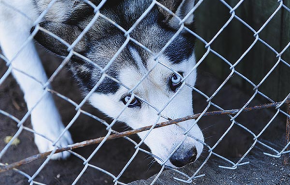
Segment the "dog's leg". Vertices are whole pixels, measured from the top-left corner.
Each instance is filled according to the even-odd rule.
[[[19,84],[24,93],[24,98],[27,104],[28,110],[32,110],[31,115],[31,120],[34,131],[55,142],[64,129],[60,116],[57,110],[51,94],[45,91],[43,85],[48,81],[32,40],[30,40],[21,50],[21,47],[27,40],[30,34],[30,29],[32,25],[32,21],[26,18],[22,15],[7,8],[3,8],[0,1],[1,8],[0,6],[0,44],[4,53],[8,60],[12,60],[11,64],[13,67],[12,73]],[[53,149],[52,142],[39,135],[35,134],[35,142],[40,152],[48,151]],[[59,146],[65,146],[72,143],[70,132],[65,132],[56,145]],[[59,154],[54,154],[52,158],[55,159],[66,158],[70,155],[67,151]],[[29,12],[33,20],[36,16],[33,15],[33,9],[29,9],[23,12]],[[41,101],[37,104],[40,99],[45,94]],[[19,7],[24,7],[26,6],[19,5]],[[23,71],[21,73],[17,70]],[[35,79],[39,81],[38,83]]]

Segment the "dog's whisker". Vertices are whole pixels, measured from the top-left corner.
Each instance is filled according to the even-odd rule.
[[[217,125],[218,124],[212,124],[206,127],[201,129],[203,132],[208,129],[213,127]]]

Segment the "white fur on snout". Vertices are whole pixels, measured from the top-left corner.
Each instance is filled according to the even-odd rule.
[[[195,122],[195,120],[189,120],[184,122],[183,122],[177,124],[184,129],[187,133],[186,135],[190,138],[194,139],[195,143],[195,145],[197,152],[197,157],[195,158],[199,158],[203,150],[203,146],[204,138],[202,133],[198,126]]]
[[[150,73],[146,79],[144,80],[135,88],[135,85],[139,83],[143,76],[144,72],[144,67],[141,72],[135,67],[127,66],[120,70],[118,76],[120,81],[125,85],[131,89],[134,88],[134,93],[150,104],[150,105],[142,101],[141,107],[127,108],[122,112],[124,105],[120,98],[128,93],[128,89],[122,86],[118,90],[115,94],[108,94],[94,93],[89,99],[92,105],[111,117],[114,118],[118,117],[118,120],[127,123],[127,125],[134,129],[166,121],[168,121],[158,115],[158,111],[162,110],[161,115],[172,119],[179,118],[193,114],[192,101],[192,89],[186,86],[185,85],[171,101],[171,99],[174,94],[170,89],[168,84],[173,72],[163,65],[157,65]],[[160,163],[163,163],[168,166],[175,167],[168,159],[177,147],[181,144],[182,148],[179,152],[189,153],[187,152],[195,147],[197,151],[197,159],[203,151],[203,144],[196,140],[203,141],[203,134],[194,120],[190,120],[176,125],[172,125],[152,130],[149,134],[145,132],[138,133],[139,136],[150,149],[153,154],[158,157],[154,158]],[[182,62],[179,64],[173,64],[164,56],[159,57],[159,61],[178,72],[180,71],[184,73],[184,77],[190,73],[186,83],[194,86],[196,79],[196,73],[194,69],[191,74],[190,71],[195,63],[194,55],[186,61]],[[152,59],[147,60],[147,69],[149,70],[157,63]],[[140,60],[135,50],[131,50],[137,61]],[[142,65],[140,61],[138,65]],[[188,131],[187,135],[184,134]]]

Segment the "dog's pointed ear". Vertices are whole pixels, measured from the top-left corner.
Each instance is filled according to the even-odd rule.
[[[76,40],[81,33],[83,31],[78,27],[73,25],[69,25],[64,23],[54,22],[44,22],[40,23],[40,28],[43,28],[49,32],[57,36],[55,37],[48,33],[44,31],[40,30],[37,33],[34,38],[38,43],[42,45],[49,50],[56,54],[61,56],[65,56],[68,55],[68,46],[61,42],[60,39],[64,40],[64,41],[70,45]],[[86,48],[86,36],[84,36],[76,45],[73,49],[75,51],[79,53],[82,53]],[[32,28],[31,32],[33,32],[34,28]]]
[[[184,19],[187,15],[193,8],[195,4],[195,0],[160,0],[159,2],[174,13],[177,16],[181,19]],[[179,20],[174,16],[169,13],[163,8],[159,6],[159,10],[165,17],[165,22],[171,27],[175,29],[177,29],[180,27],[179,22]],[[194,15],[192,14],[185,20],[184,24],[189,25],[193,24],[194,20]]]

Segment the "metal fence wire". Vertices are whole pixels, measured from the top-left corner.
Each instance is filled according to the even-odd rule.
[[[76,185],[90,168],[110,176],[110,184],[127,184],[121,180],[123,175],[128,169],[137,154],[142,153],[152,156],[151,152],[142,145],[147,136],[151,134],[153,130],[161,126],[165,127],[171,124],[176,124],[189,119],[196,119],[196,123],[202,128],[202,119],[210,115],[216,115],[215,120],[224,114],[228,115],[227,119],[230,123],[215,142],[210,144],[205,141],[197,140],[204,145],[204,149],[199,166],[190,172],[178,169],[171,169],[183,177],[173,177],[173,181],[192,183],[197,177],[206,178],[207,174],[199,173],[212,157],[225,161],[225,165],[215,167],[239,170],[239,166],[248,164],[246,158],[255,147],[260,146],[262,153],[271,157],[278,158],[288,153],[288,149],[290,142],[282,143],[283,147],[271,144],[272,140],[262,139],[263,135],[271,125],[275,125],[278,119],[288,120],[288,127],[290,123],[290,115],[285,107],[290,103],[290,97],[285,95],[279,99],[270,98],[266,91],[262,91],[260,87],[270,78],[273,72],[279,68],[290,69],[290,63],[283,57],[289,50],[290,43],[289,39],[280,51],[261,38],[261,33],[280,11],[290,13],[290,9],[283,0],[273,1],[276,7],[271,7],[272,11],[259,28],[255,28],[241,18],[237,11],[247,0],[242,0],[232,3],[222,0],[217,1],[227,10],[228,19],[209,40],[204,38],[196,31],[186,25],[186,20],[194,14],[196,18],[199,8],[207,1],[201,0],[196,0],[195,4],[185,17],[178,17],[175,12],[161,2],[153,0],[131,26],[126,28],[113,20],[117,17],[109,17],[103,14],[103,8],[109,0],[96,1],[82,0],[74,3],[84,3],[93,10],[94,16],[77,37],[70,44],[56,34],[41,26],[48,13],[60,0],[51,0],[36,20],[32,20],[23,12],[18,7],[14,7],[5,1],[0,1],[0,6],[5,7],[33,22],[34,29],[14,57],[8,59],[4,54],[0,54],[1,61],[0,86],[0,96],[4,95],[4,86],[10,79],[13,71],[18,71],[36,81],[32,76],[13,67],[13,61],[29,41],[33,40],[37,33],[42,32],[57,40],[65,46],[67,54],[45,83],[41,83],[45,92],[32,108],[20,116],[14,115],[4,108],[10,106],[0,102],[1,127],[17,127],[16,133],[2,133],[1,138],[10,135],[0,149],[1,166],[0,170],[3,175],[10,170],[25,177],[30,184],[45,184],[44,180],[38,176],[52,159],[53,154],[65,150],[82,162],[82,170],[69,181]],[[197,69],[204,64],[207,58],[211,55],[221,60],[228,73],[210,95],[204,92],[201,86],[194,87],[184,82],[170,99],[162,108],[157,108],[144,98],[133,93],[150,76],[153,70],[159,66],[163,66],[174,73],[178,72],[166,65],[160,58],[165,51],[176,40],[179,34],[189,34],[202,46],[204,53],[196,53],[197,57],[196,64],[190,70],[190,74]],[[65,131],[70,129],[79,117],[83,116],[92,118],[99,124],[103,124],[106,128],[106,134],[95,140],[90,140],[62,148],[58,146],[58,141],[64,136],[64,132],[55,140],[51,142],[55,149],[44,154],[35,155],[29,158],[18,153],[13,161],[6,161],[7,153],[11,154],[20,135],[24,132],[28,132],[31,136],[35,134],[42,135],[31,128],[26,121],[29,120],[31,112],[47,93],[51,94],[73,106],[76,112],[72,119],[66,123]],[[88,100],[107,78],[121,86],[128,89],[128,92],[139,98],[145,104],[154,109],[158,118],[155,122],[149,123],[143,128],[120,133],[113,128],[121,115],[130,107],[129,103],[109,121],[105,118],[87,111],[83,108]],[[63,94],[52,89],[50,85],[57,78],[61,71],[67,67],[69,62],[73,57],[81,59],[99,70],[99,79],[80,102],[75,101]],[[100,66],[89,59],[76,49],[90,29],[97,29],[93,26],[99,21],[105,22],[113,29],[123,33],[124,41],[114,54],[106,65]],[[176,18],[178,27],[173,35],[158,52],[153,51],[141,43],[139,38],[135,38],[130,35],[156,7],[171,16]],[[140,81],[131,90],[108,72],[118,57],[131,44],[136,45],[141,51],[153,56],[154,65],[144,73]],[[92,158],[96,157],[108,140],[120,137],[124,138],[133,144],[135,152],[118,173],[113,173],[91,162]],[[237,22],[251,33],[253,40],[235,61],[230,61],[214,48],[214,44],[232,22]],[[263,45],[268,51],[276,56],[276,61],[258,82],[254,82],[239,70],[239,66],[243,63],[245,58],[257,44]],[[191,88],[193,93],[203,98],[204,107],[200,113],[194,115],[172,120],[166,117],[162,113],[178,95],[183,88]],[[240,108],[230,107],[231,103],[227,105],[226,98],[223,105],[218,104],[215,99],[231,82],[234,76],[251,87],[247,94],[252,94]],[[224,139],[229,139],[227,136],[235,126],[250,137],[251,142],[239,157],[234,159],[216,152],[217,148]],[[268,108],[272,111],[271,118],[264,122],[262,128],[257,132],[252,130],[243,123],[239,121],[239,117],[245,112],[250,111],[255,114],[255,110]],[[72,149],[89,145],[90,143],[98,144],[89,156],[84,156]],[[22,167],[40,158],[44,158],[37,169],[29,169],[34,171],[28,173],[25,169],[21,171]],[[165,163],[172,156],[168,156],[167,160],[161,162],[161,167],[155,177],[150,183],[155,184],[163,171],[167,169]],[[128,136],[146,130],[146,136],[140,141],[133,140]],[[254,101],[258,97],[263,100],[263,105]],[[183,82],[191,75],[182,77]],[[184,130],[184,135],[188,136],[188,130]],[[175,150],[184,142],[184,140],[178,144]],[[203,27],[202,22],[195,28]],[[160,120],[168,120],[160,124]],[[196,79],[198,84],[201,76]],[[260,69],[250,68],[254,71]],[[87,14],[80,11],[79,14]],[[135,99],[132,95],[130,100]],[[88,183],[90,179],[86,176]],[[131,11],[130,6],[127,11]],[[289,22],[284,24],[289,26]],[[285,80],[280,77],[280,81]]]

